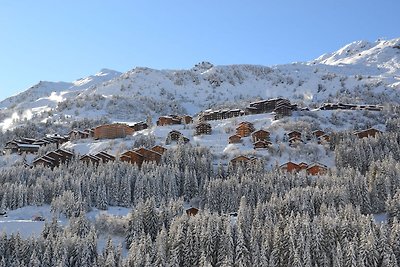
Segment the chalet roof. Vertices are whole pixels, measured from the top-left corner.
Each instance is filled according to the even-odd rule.
[[[87,154],[83,156],[79,159],[82,160],[82,159],[88,157],[86,158],[92,159],[96,161],[100,161],[102,159],[94,155],[90,154]]]
[[[40,147],[39,145],[29,144],[25,144],[17,143],[17,146],[20,148],[35,148],[39,149]]]
[[[299,164],[297,164],[291,161],[289,161],[279,166],[279,168],[283,168],[288,166],[290,164],[300,167]]]
[[[38,158],[33,161],[32,163],[34,163],[38,161],[43,161],[54,165],[57,160],[56,160],[53,158],[49,156],[44,155],[44,156]]]
[[[46,153],[46,156],[50,156],[51,158],[51,155],[54,155],[58,157],[63,157],[63,155],[55,151],[51,151],[51,152]]]
[[[239,156],[238,156],[232,159],[231,161],[244,160],[248,161],[249,159],[250,161],[250,158],[246,156],[241,155]]]
[[[172,130],[168,133],[170,134],[174,134],[173,133],[182,135],[182,133],[176,130]]]
[[[229,136],[229,139],[233,138],[237,138],[241,139],[241,136],[236,134]]]
[[[102,156],[105,157],[109,159],[113,160],[116,158],[112,155],[107,153],[108,152],[102,151],[97,153],[93,156],[100,157],[98,156]]]
[[[315,163],[309,164],[307,169],[309,169],[316,166],[321,167],[327,169],[327,166],[323,164],[318,162],[313,162]]]
[[[44,157],[41,157],[36,159],[31,163],[37,163],[35,162],[43,161],[49,164],[50,164],[54,165],[54,161],[48,159]]]
[[[268,141],[260,140],[253,143],[253,145],[257,145],[256,144],[258,145],[263,144],[267,145],[271,145],[272,143]]]
[[[36,140],[37,142],[37,139],[29,138],[21,138],[21,141],[23,141],[31,144],[35,142]]]
[[[269,132],[265,130],[261,129],[257,130],[252,133],[253,135],[259,133],[268,133],[269,135]]]
[[[288,135],[293,134],[300,134],[301,136],[301,132],[294,130],[295,131],[291,131],[287,133]]]
[[[61,149],[57,149],[56,152],[62,154],[63,153],[71,156],[71,158],[74,154],[71,152],[67,150],[63,149],[59,148]]]
[[[164,151],[168,150],[164,147],[159,145],[156,145],[152,147],[151,150],[158,149],[160,149]]]
[[[200,123],[196,125],[196,128],[200,127],[204,127],[211,128],[211,124],[210,124],[206,122],[200,122]]]
[[[161,154],[155,151],[147,149],[142,147],[143,148],[140,148],[136,150],[135,151],[139,154],[143,155],[143,152],[154,154],[156,154],[160,156],[162,156]]]
[[[372,131],[381,133],[383,132],[379,130],[374,128],[368,128],[368,129],[357,131],[354,132],[354,134],[365,133],[363,132]]]
[[[129,158],[129,154],[135,154],[141,157],[142,157],[144,156],[136,151],[132,150],[129,150],[127,151],[120,155],[122,156],[120,157],[124,156],[128,156]]]

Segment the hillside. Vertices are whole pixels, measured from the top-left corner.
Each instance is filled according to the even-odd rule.
[[[0,102],[0,126],[4,129],[9,128],[26,118],[35,121],[49,121],[63,123],[81,118],[96,118],[105,117],[115,121],[135,121],[164,114],[177,113],[186,113],[192,115],[204,109],[215,107],[243,107],[249,102],[259,98],[286,97],[302,106],[316,106],[324,102],[352,102],[373,104],[398,103],[400,84],[400,38],[387,41],[379,41],[372,43],[360,41],[349,44],[335,52],[326,54],[312,61],[273,66],[239,65],[215,66],[207,62],[200,63],[188,70],[156,70],[148,68],[137,67],[125,73],[105,69],[94,75],[70,83],[60,82],[42,82],[17,95]]]

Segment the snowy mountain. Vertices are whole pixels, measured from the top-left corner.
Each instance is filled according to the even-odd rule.
[[[94,75],[70,83],[60,82],[42,82],[17,95],[0,102],[0,126],[7,128],[24,118],[42,121],[62,122],[85,117],[94,118],[105,117],[117,121],[132,121],[141,120],[149,116],[155,117],[161,114],[180,113],[194,114],[208,108],[231,107],[244,107],[249,102],[260,98],[285,97],[302,106],[317,106],[323,102],[388,103],[397,103],[400,99],[400,38],[396,39],[373,42],[359,41],[347,45],[335,52],[323,55],[313,61],[273,66],[239,65],[215,66],[207,62],[200,63],[188,70],[156,70],[148,68],[138,67],[124,73],[105,69]]]

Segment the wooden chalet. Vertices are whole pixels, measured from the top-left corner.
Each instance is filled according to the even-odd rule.
[[[383,110],[383,106],[377,105],[363,105],[353,104],[335,103],[325,103],[321,105],[320,110],[339,110],[337,109],[346,110],[362,110],[377,111],[381,111]]]
[[[382,132],[374,128],[370,128],[365,130],[355,132],[354,134],[359,138],[373,137],[375,138],[377,134],[381,134]]]
[[[34,167],[41,166],[52,168],[54,168],[56,165],[56,160],[50,157],[44,156],[43,156],[36,159],[32,162],[32,164]]]
[[[115,161],[115,157],[113,155],[106,153],[108,152],[103,151],[96,153],[94,156],[100,159],[101,159],[101,161],[105,163],[111,161]]]
[[[240,109],[223,109],[221,110],[207,110],[201,113],[199,117],[200,122],[201,121],[218,120],[225,119],[242,116],[245,115],[245,111],[244,111]]]
[[[296,146],[301,143],[303,143],[303,140],[300,138],[296,136],[294,137],[293,137],[288,140],[289,146]]]
[[[246,109],[246,113],[251,114],[259,114],[264,113],[277,112],[281,114],[291,113],[292,108],[294,107],[290,102],[288,99],[280,98],[273,98],[275,99],[262,100],[250,103],[248,107]],[[287,108],[288,110],[285,109]]]
[[[68,135],[70,140],[79,139],[86,139],[94,136],[94,131],[92,132],[88,132],[80,130],[79,130],[73,129],[75,130],[70,131]]]
[[[177,124],[181,124],[182,122],[181,118],[179,116],[173,115],[169,115],[171,116],[161,116],[157,121],[157,126],[173,125]]]
[[[326,134],[323,135],[318,138],[318,143],[320,144],[324,142],[329,143],[330,141],[330,136]]]
[[[154,162],[159,163],[161,160],[162,155],[159,153],[152,150],[151,150],[144,148],[140,148],[136,150],[135,151],[135,152],[141,154],[143,157],[143,161],[148,162]]]
[[[134,130],[127,125],[125,124],[116,123],[114,124],[102,125],[95,128],[94,131],[94,138],[97,139],[108,139],[123,138],[127,136],[128,135],[132,135],[134,131]]]
[[[283,171],[290,172],[297,172],[301,170],[303,168],[297,164],[293,162],[290,161],[285,163],[278,167]]]
[[[319,163],[315,163],[311,165],[306,169],[307,174],[312,175],[322,175],[326,174],[328,170],[327,166],[324,165]]]
[[[235,166],[239,164],[245,164],[249,163],[251,159],[248,157],[241,155],[239,156],[238,156],[234,158],[230,161],[230,164],[233,166]]]
[[[38,152],[40,147],[39,145],[29,144],[17,144],[17,153],[21,154],[24,153],[36,153]]]
[[[187,115],[183,115],[182,117],[181,115],[181,123],[184,124],[189,124],[193,123],[193,118],[191,116]]]
[[[275,114],[275,119],[278,119],[287,116],[291,116],[292,114],[292,106],[287,104],[283,104],[276,107],[273,111]]]
[[[67,150],[63,149],[58,149],[54,152],[58,152],[56,153],[63,155],[63,162],[70,160],[71,160],[74,155],[73,153]]]
[[[243,122],[238,125],[236,129],[236,135],[237,135],[243,138],[244,137],[250,136],[252,132],[254,132],[255,129],[252,123],[248,122]]]
[[[80,161],[84,162],[88,164],[90,163],[94,165],[98,165],[102,160],[102,159],[94,155],[88,154],[85,155],[80,158]]]
[[[201,122],[197,125],[196,126],[196,135],[201,135],[205,134],[210,135],[212,131],[212,128],[210,124],[205,122]]]
[[[252,133],[252,139],[253,143],[257,142],[258,141],[268,141],[270,136],[270,133],[267,131],[260,129],[262,130],[258,130]]]
[[[135,131],[140,131],[148,128],[148,124],[145,122],[140,122],[136,123],[132,125],[128,126]]]
[[[325,132],[321,130],[316,130],[312,132],[312,135],[317,138],[321,137],[321,136],[325,135]]]
[[[297,131],[292,131],[288,133],[287,134],[287,135],[289,138],[290,139],[295,137],[301,139],[302,135],[301,132]]]
[[[171,141],[177,141],[183,136],[182,133],[178,132],[180,131],[173,130],[169,132],[167,138],[168,139]]]
[[[72,159],[73,155],[73,153],[69,151],[62,149],[57,149],[57,150],[49,152],[45,155],[34,160],[32,163],[33,166],[42,165],[48,167],[53,168],[67,162],[68,161]]]
[[[63,154],[59,153],[55,151],[52,151],[45,154],[48,157],[50,157],[54,159],[57,166],[58,165],[66,161],[66,159]]]
[[[192,207],[185,210],[185,211],[188,216],[193,216],[197,215],[197,214],[199,211],[199,209],[194,207]]]
[[[132,164],[136,164],[139,168],[141,166],[144,160],[144,159],[143,155],[135,151],[130,150],[123,153],[120,158],[121,161],[128,162]]]
[[[167,151],[167,149],[159,145],[155,145],[157,146],[153,146],[151,149],[151,150],[156,152],[162,155],[163,154]]]
[[[268,141],[264,141],[260,140],[258,141],[253,144],[253,148],[256,149],[265,149],[272,145],[272,143]]]
[[[242,141],[240,136],[235,134],[235,135],[230,136],[228,139],[229,144],[241,143],[241,141]]]

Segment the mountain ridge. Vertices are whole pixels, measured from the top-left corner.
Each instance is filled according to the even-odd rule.
[[[208,62],[202,62],[187,70],[158,70],[145,67],[137,67],[124,73],[108,69],[102,69],[96,74],[70,82],[41,82],[25,91],[0,102],[1,115],[0,120],[9,118],[16,114],[22,114],[28,110],[38,121],[74,119],[85,117],[106,117],[112,120],[140,120],[146,117],[174,113],[187,113],[192,115],[204,109],[222,107],[243,106],[256,99],[276,97],[286,97],[304,106],[317,105],[323,102],[336,102],[379,103],[387,102],[395,103],[400,100],[400,38],[375,42],[357,41],[347,45],[334,52],[327,53],[312,61],[270,66],[244,64],[228,65],[214,65]]]

